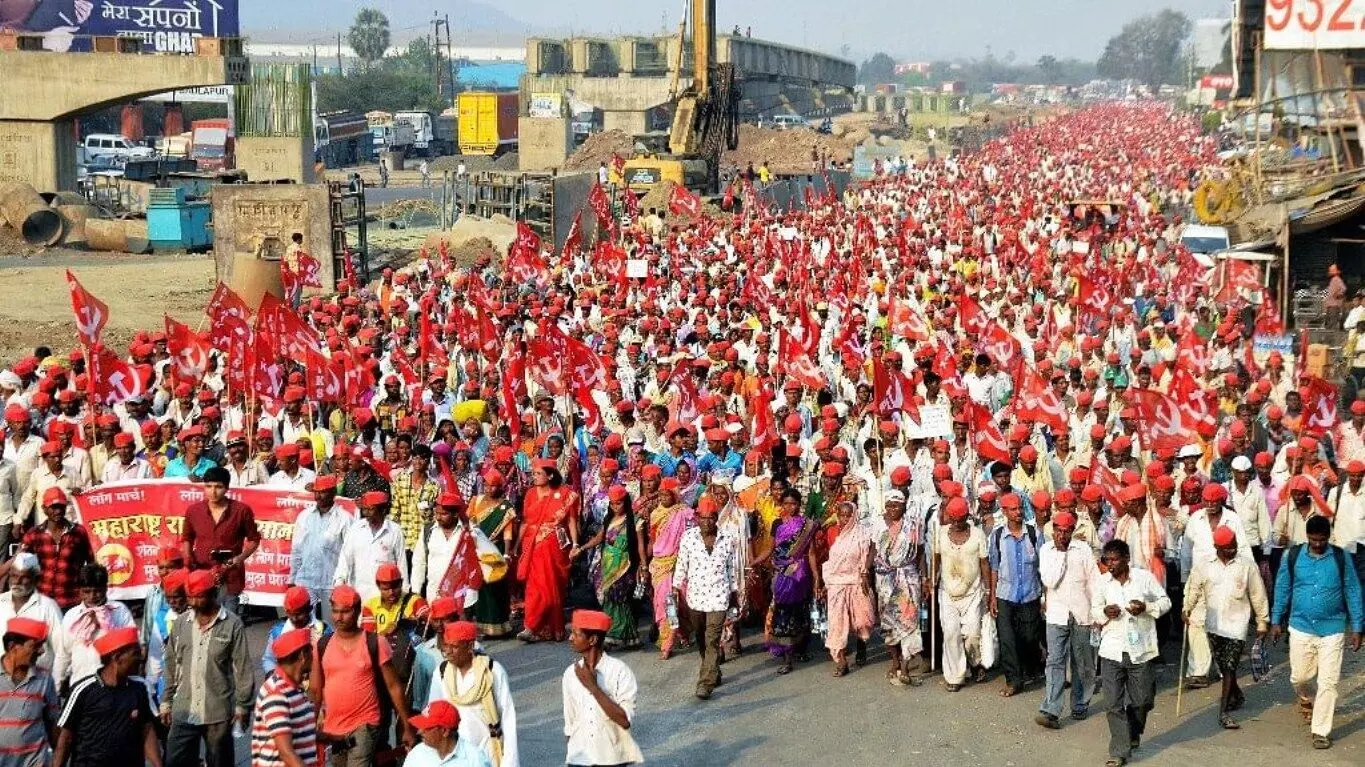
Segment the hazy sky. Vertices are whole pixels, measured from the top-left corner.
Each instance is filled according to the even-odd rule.
[[[721,28],[751,26],[755,36],[836,53],[846,43],[855,58],[881,49],[902,60],[961,55],[980,56],[989,45],[999,58],[1012,51],[1022,60],[1031,61],[1044,54],[1094,59],[1107,41],[1128,19],[1166,7],[1179,8],[1192,18],[1229,16],[1231,0],[916,0],[718,0]],[[387,13],[395,30],[422,24],[430,18],[432,10],[450,11],[450,2],[414,0],[240,0],[245,34],[293,37],[323,36],[345,28],[359,6],[374,5]],[[677,25],[685,0],[492,0],[489,5],[526,24],[592,34],[658,32],[666,16],[670,25]],[[458,45],[461,27],[455,23],[454,37]]]

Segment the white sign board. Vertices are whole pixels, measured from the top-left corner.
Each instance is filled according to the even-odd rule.
[[[908,429],[908,436],[912,439],[930,439],[950,436],[952,432],[952,421],[948,406],[924,406],[919,408],[920,421],[917,427],[913,425]]]
[[[207,103],[221,103],[225,104],[232,100],[235,90],[235,86],[227,85],[216,85],[171,91],[146,97],[140,100],[150,102]]]
[[[1282,50],[1335,50],[1365,48],[1365,0],[1266,0],[1263,48]]]
[[[637,278],[643,279],[648,277],[648,261],[644,259],[626,259],[626,277],[633,279]]]
[[[1294,336],[1292,334],[1276,335],[1263,334],[1257,333],[1253,339],[1253,356],[1258,364],[1263,364],[1271,352],[1278,351],[1286,362],[1292,362],[1294,358],[1293,351]]]

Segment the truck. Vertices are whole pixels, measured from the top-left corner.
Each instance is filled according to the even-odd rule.
[[[458,141],[460,153],[466,155],[496,156],[508,151],[515,151],[518,143],[519,115],[519,95],[515,93],[475,92],[463,92],[457,96],[457,113]]]
[[[410,123],[396,121],[386,125],[376,125],[371,123],[370,128],[375,153],[386,152],[403,152],[405,155],[411,153],[415,142],[415,133]]]
[[[337,111],[316,115],[314,128],[315,140],[315,160],[324,164],[328,169],[368,162],[372,159],[374,143],[365,115],[352,111]]]
[[[195,160],[200,171],[221,171],[235,168],[235,138],[230,135],[230,121],[225,118],[197,120],[191,123],[191,138],[190,157]]]
[[[436,157],[454,153],[456,146],[455,125],[456,119],[454,114],[446,112],[438,114],[423,110],[397,111],[393,118],[395,123],[405,123],[412,126],[414,133],[414,141],[412,146],[414,154],[426,157]]]

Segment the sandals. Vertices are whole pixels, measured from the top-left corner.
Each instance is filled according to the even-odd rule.
[[[1105,767],[1123,767],[1128,763],[1126,759],[1119,757],[1112,757],[1105,762]]]
[[[918,687],[922,685],[923,681],[920,677],[912,675],[907,670],[902,670],[900,673],[900,677],[902,684],[913,687]]]
[[[1320,735],[1313,735],[1311,741],[1313,749],[1324,750],[1330,748],[1332,744],[1330,739],[1326,736]]]
[[[999,692],[999,696],[1003,698],[1009,698],[1014,696],[1020,692],[1020,688],[1006,684]]]
[[[906,682],[902,680],[899,671],[896,669],[892,669],[887,672],[886,677],[890,685],[898,687],[905,686]]]
[[[785,675],[790,673],[793,669],[792,662],[789,660],[784,663],[778,668],[776,673],[779,675]]]
[[[1240,725],[1228,714],[1224,714],[1220,716],[1219,721],[1220,726],[1224,729],[1233,730],[1240,729]]]
[[[845,676],[849,671],[848,663],[845,663],[840,665],[836,666],[832,674],[833,678],[839,678]]]
[[[531,644],[541,641],[541,638],[527,628],[515,636],[518,640],[524,643]]]
[[[987,669],[983,666],[977,666],[971,680],[977,683],[985,683],[988,679],[988,674]]]
[[[956,692],[961,691],[962,685],[957,683],[948,683],[944,686],[948,692]]]

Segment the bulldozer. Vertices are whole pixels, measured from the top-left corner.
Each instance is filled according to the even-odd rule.
[[[680,42],[684,37],[689,18],[692,26],[692,83],[678,95],[666,153],[648,154],[626,161],[621,179],[630,191],[643,196],[663,181],[671,181],[705,197],[717,195],[720,189],[720,165],[723,152],[737,148],[739,135],[739,111],[740,95],[734,64],[717,63],[716,0],[690,0],[690,9],[679,30]],[[683,47],[679,44],[679,61],[674,64],[675,84],[682,67],[681,59]]]

